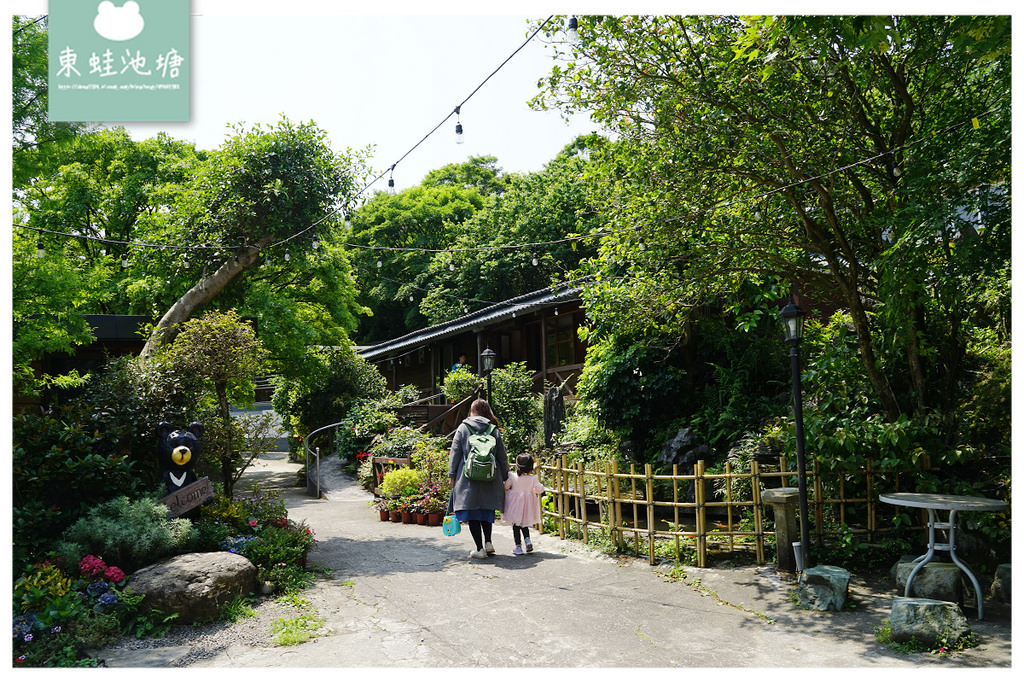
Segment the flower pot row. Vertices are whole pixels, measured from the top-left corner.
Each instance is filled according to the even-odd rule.
[[[390,511],[384,510],[379,510],[380,520],[403,523],[413,523],[422,525],[437,526],[441,525],[443,513],[417,513],[405,512],[394,510]]]

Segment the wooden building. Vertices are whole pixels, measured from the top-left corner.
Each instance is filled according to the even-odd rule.
[[[577,328],[584,323],[585,314],[581,306],[580,286],[545,289],[495,304],[446,323],[436,325],[384,342],[359,349],[359,355],[377,367],[387,379],[389,388],[393,390],[402,385],[416,385],[422,398],[438,395],[445,376],[463,353],[467,364],[475,372],[481,368],[480,355],[488,347],[497,354],[496,368],[515,362],[524,362],[534,373],[534,390],[544,391],[545,384],[564,384],[569,394],[574,393],[576,381],[583,366],[586,346],[577,336]]]

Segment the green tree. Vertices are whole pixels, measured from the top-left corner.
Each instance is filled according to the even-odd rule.
[[[379,192],[353,216],[351,242],[368,247],[354,250],[351,257],[360,275],[361,285],[360,303],[373,314],[362,320],[356,337],[365,342],[388,339],[425,326],[427,320],[418,309],[424,293],[415,280],[429,268],[433,253],[451,248],[462,225],[484,206],[485,196],[479,188],[490,190],[499,185],[493,157],[472,158],[462,165],[452,165],[431,173],[424,183],[393,196]]]
[[[13,325],[12,332],[12,384],[15,395],[36,396],[47,386],[69,387],[80,384],[82,378],[75,373],[55,376],[38,375],[33,365],[49,354],[58,353],[72,354],[78,345],[89,343],[95,338],[83,315],[93,307],[101,304],[105,296],[105,287],[109,274],[105,269],[90,265],[59,251],[47,251],[43,258],[38,257],[37,234],[26,230],[15,230],[12,242],[12,292],[11,305]]]
[[[570,144],[540,172],[506,176],[506,189],[499,195],[492,195],[482,209],[464,223],[451,244],[452,250],[434,254],[427,268],[415,278],[415,286],[424,294],[419,309],[430,325],[445,322],[487,305],[541,289],[555,282],[566,282],[583,259],[594,255],[596,241],[573,241],[565,238],[597,231],[600,219],[588,203],[586,175],[589,166],[581,153],[589,145],[599,146],[605,142],[596,136],[584,136]],[[538,245],[513,248],[509,245]]]
[[[218,445],[216,449],[209,448],[209,439],[205,439],[204,450],[219,464],[226,495],[230,496],[241,445],[232,429],[231,405],[252,405],[254,393],[253,379],[266,371],[266,352],[251,326],[232,310],[223,313],[211,312],[183,323],[172,345],[161,354],[166,364],[179,372],[203,378],[215,400],[216,414],[223,433],[220,438],[212,440]]]
[[[876,402],[889,420],[943,406],[943,393],[962,358],[968,325],[962,303],[979,300],[977,282],[999,276],[1009,259],[1008,194],[1002,189],[1009,178],[1009,19],[996,17],[657,17],[580,17],[580,42],[562,49],[537,105],[592,111],[620,140],[599,153],[604,182],[594,183],[597,201],[615,229],[588,270],[598,276],[585,298],[596,333],[684,334],[693,309],[718,300],[742,328],[775,313],[765,305],[788,282],[800,283],[803,295],[845,307],[856,332],[857,353]]]
[[[60,143],[70,140],[88,129],[86,124],[79,122],[52,122],[48,120],[48,48],[47,17],[13,16],[12,21],[12,175],[15,186],[19,186],[34,175],[40,158],[45,157],[51,149],[60,147]]]
[[[157,323],[141,355],[145,359],[161,344],[173,339],[179,325],[212,301],[239,276],[259,266],[267,257],[283,263],[286,255],[308,249],[341,208],[347,196],[353,193],[360,170],[359,156],[351,153],[337,154],[330,149],[325,133],[312,123],[294,124],[284,117],[275,127],[255,126],[248,130],[237,128],[235,134],[194,173],[177,197],[169,226],[180,245],[187,240],[196,245],[194,255],[201,271],[197,281],[171,304]]]

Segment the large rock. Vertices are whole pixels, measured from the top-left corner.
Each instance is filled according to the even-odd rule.
[[[913,639],[925,647],[932,647],[942,642],[952,644],[970,632],[967,620],[956,603],[925,598],[913,598],[897,597],[893,599],[890,623],[892,639],[897,642],[905,643]]]
[[[210,552],[179,555],[136,571],[129,579],[128,587],[146,596],[141,606],[145,609],[155,609],[166,615],[176,613],[174,623],[185,624],[216,619],[224,607],[236,597],[246,595],[255,588],[256,567],[242,555],[226,552]]]
[[[913,597],[929,598],[942,601],[963,603],[963,595],[960,569],[954,563],[934,562],[928,562],[914,577],[911,593]],[[907,580],[917,563],[911,561],[898,563],[896,575],[897,592],[904,596]]]
[[[800,575],[798,595],[801,604],[805,607],[819,611],[841,611],[844,607],[848,592],[849,583],[851,576],[850,572],[842,568],[828,565],[819,565],[806,570]]]
[[[692,429],[687,427],[678,431],[676,435],[666,443],[658,457],[658,461],[668,465],[691,466],[702,459],[707,457],[709,450],[707,446],[699,443],[697,437],[693,434]]]
[[[1011,604],[1011,564],[1007,563],[998,565],[993,582],[990,587],[990,598],[1006,604]]]

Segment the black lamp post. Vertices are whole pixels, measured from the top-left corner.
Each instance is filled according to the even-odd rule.
[[[487,376],[487,400],[492,403],[492,381],[491,376],[494,369],[497,354],[488,347],[481,353],[481,367]]]
[[[801,550],[799,559],[800,570],[808,569],[809,550],[808,507],[802,411],[802,390],[799,353],[799,345],[802,339],[805,312],[795,304],[791,295],[789,301],[779,314],[784,326],[785,340],[789,343],[792,372],[793,400],[795,425],[798,477]]]

